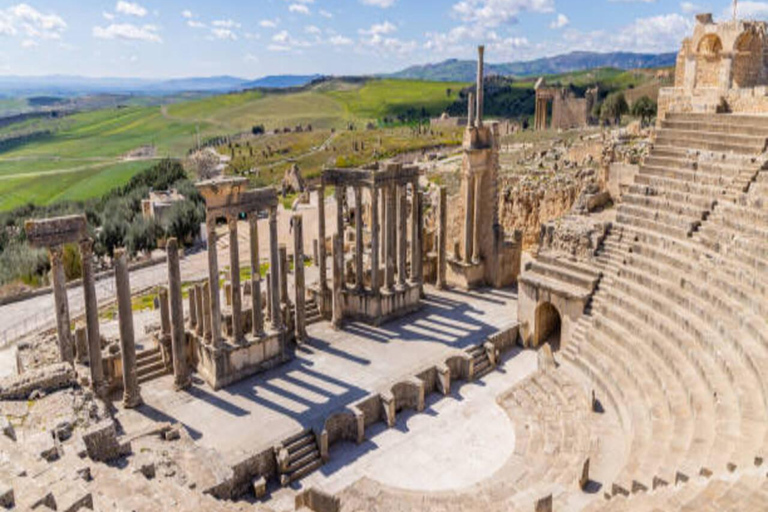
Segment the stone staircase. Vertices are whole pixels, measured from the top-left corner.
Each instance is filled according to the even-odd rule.
[[[480,345],[477,345],[467,349],[467,352],[473,360],[473,379],[476,380],[489,373],[494,369],[493,365],[484,346]]]
[[[171,373],[171,369],[166,365],[159,347],[142,351],[136,354],[138,383],[142,384]]]
[[[282,442],[278,457],[278,463],[280,470],[280,480],[282,485],[286,486],[293,482],[298,480],[322,466],[323,462],[321,457],[316,435],[311,429],[307,430],[288,438]]]
[[[306,325],[311,325],[322,321],[323,318],[318,305],[314,297],[311,297],[306,300],[305,305],[305,315]]]
[[[525,271],[520,277],[521,281],[536,287],[552,291],[565,296],[586,299],[591,295],[601,276],[600,271],[590,266],[565,258],[544,254],[539,254],[536,259],[526,265]]]

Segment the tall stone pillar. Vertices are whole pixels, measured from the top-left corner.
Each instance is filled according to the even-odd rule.
[[[193,330],[197,327],[197,315],[196,298],[195,293],[196,291],[194,285],[188,289],[188,301],[189,317],[189,321],[190,329]]]
[[[200,284],[196,284],[194,287],[195,295],[195,306],[197,313],[197,317],[196,332],[198,336],[203,336],[205,331],[204,330],[204,326],[205,308],[203,307],[204,301],[203,290],[203,286]]]
[[[212,343],[212,313],[210,285],[208,280],[206,280],[203,285],[201,294],[203,299],[203,335],[208,343]]]
[[[319,241],[318,254],[319,258],[317,263],[319,267],[320,288],[322,294],[327,288],[327,269],[326,264],[327,260],[326,249],[326,234],[325,203],[325,189],[322,184],[318,189],[318,235]]]
[[[379,292],[379,254],[380,248],[379,239],[380,235],[379,216],[379,199],[378,201],[379,192],[377,186],[371,187],[371,275],[371,288],[373,293],[376,294]]]
[[[242,313],[242,298],[240,281],[239,243],[237,225],[238,218],[233,215],[227,219],[229,231],[230,272],[231,294],[233,333],[233,342],[238,343],[243,341]]]
[[[472,257],[474,236],[473,232],[474,224],[473,218],[474,210],[474,175],[468,174],[466,178],[465,203],[464,241],[464,259],[465,263],[470,263]]]
[[[86,332],[88,348],[90,373],[92,386],[97,395],[103,396],[105,388],[101,349],[101,342],[98,311],[98,303],[95,288],[95,278],[93,268],[93,240],[87,239],[80,243],[80,249],[82,265],[82,275],[86,320]]]
[[[386,186],[377,188],[379,203],[379,217],[380,221],[379,238],[380,258],[379,260],[385,267],[386,263],[386,236],[387,232],[386,215],[386,207],[387,203],[386,192]]]
[[[475,125],[475,110],[476,106],[474,93],[469,92],[468,97],[468,122],[467,126],[472,127]]]
[[[161,328],[161,335],[164,341],[171,338],[172,332],[170,310],[169,291],[167,287],[161,287],[158,292],[158,300],[160,308]]]
[[[407,277],[406,269],[407,265],[407,189],[405,184],[398,186],[398,239],[398,287],[404,288]]]
[[[446,289],[447,249],[447,191],[445,186],[441,186],[439,190],[438,223],[437,248],[437,287],[440,289]]]
[[[210,314],[211,320],[210,328],[212,345],[216,348],[220,347],[222,341],[221,330],[221,312],[219,286],[219,275],[217,251],[216,223],[214,218],[208,217],[206,222],[208,245],[209,287]]]
[[[280,309],[280,265],[278,243],[277,216],[277,207],[271,207],[269,214],[270,240],[270,304],[271,305],[270,316],[273,329],[278,331],[282,329],[282,319]]]
[[[169,283],[171,317],[172,329],[172,354],[174,377],[174,386],[177,391],[188,387],[190,383],[186,352],[186,332],[184,326],[184,318],[182,288],[180,268],[178,240],[170,237],[166,243]]]
[[[481,221],[481,201],[482,197],[481,190],[483,177],[482,174],[477,174],[474,179],[475,185],[475,191],[473,201],[473,207],[474,211],[473,216],[473,240],[472,263],[479,263],[480,259],[480,245],[479,236],[481,228],[479,224]]]
[[[363,243],[363,224],[362,191],[361,187],[357,186],[354,188],[355,202],[355,257],[356,289],[361,292],[364,288]]]
[[[261,280],[259,258],[258,219],[258,213],[254,212],[249,214],[248,218],[250,231],[249,235],[250,239],[250,258],[251,280],[252,318],[252,333],[255,338],[260,338],[264,331],[264,325],[262,313],[261,292]]]
[[[396,209],[395,190],[394,185],[387,185],[386,189],[386,225],[385,242],[386,246],[385,251],[386,255],[385,266],[385,286],[390,292],[394,288],[395,277],[394,273],[395,269],[396,237]]]
[[[63,248],[60,246],[50,248],[50,259],[52,267],[52,271],[53,291],[55,306],[57,328],[59,349],[61,361],[73,364],[74,360],[74,354],[70,324],[70,319],[67,295],[66,282],[66,278],[62,260],[63,256]]]
[[[333,288],[332,311],[332,324],[335,329],[341,329],[343,320],[342,303],[342,283],[343,275],[342,271],[343,263],[343,246],[340,235],[337,232],[333,237],[332,257],[333,267]]]
[[[484,46],[478,46],[478,60],[477,83],[477,126],[482,128],[483,122],[484,96]]]
[[[335,191],[335,195],[337,210],[337,224],[336,231],[341,240],[342,248],[342,252],[341,281],[342,288],[346,287],[345,286],[343,258],[344,236],[344,220],[343,216],[345,192],[345,188],[341,185],[337,185]]]
[[[294,254],[295,299],[295,309],[296,313],[295,324],[295,332],[297,344],[305,342],[307,338],[305,313],[306,315],[305,302],[305,286],[304,263],[303,236],[303,220],[302,216],[297,214],[293,216]]]
[[[288,278],[288,271],[289,267],[287,253],[287,246],[284,244],[279,244],[279,261],[280,293],[280,303],[287,305],[291,303],[288,294],[288,288],[287,284]]]
[[[123,405],[127,408],[134,408],[142,404],[138,380],[136,362],[136,355],[134,331],[129,274],[126,257],[124,248],[115,251],[115,272],[120,338],[122,370],[124,391],[123,396]]]
[[[417,177],[411,185],[412,191],[411,229],[411,272],[410,276],[412,282],[416,283],[420,282],[421,252],[421,234],[420,211],[420,195],[418,181]]]

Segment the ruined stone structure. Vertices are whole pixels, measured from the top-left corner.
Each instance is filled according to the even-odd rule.
[[[336,239],[333,248],[333,323],[339,327],[346,318],[378,324],[413,311],[419,307],[423,287],[421,234],[423,227],[418,168],[392,163],[353,170],[325,170],[322,177],[323,186],[334,186],[336,191],[337,213]],[[347,282],[344,247],[346,228],[344,213],[345,196],[349,189],[353,190],[356,208],[353,239],[354,285],[348,287]],[[369,226],[364,226],[363,190],[370,199]],[[366,248],[365,237],[367,232],[370,242],[370,249]],[[319,237],[324,240],[325,236],[323,231]]]
[[[470,95],[469,108],[469,123],[464,136],[460,194],[463,201],[465,214],[460,245],[447,260],[447,283],[466,289],[482,286],[504,287],[514,283],[519,273],[522,244],[518,232],[508,237],[499,221],[498,190],[499,152],[499,135],[497,123],[483,123],[483,59],[484,47],[479,47],[477,91],[475,96]]]
[[[766,66],[767,48],[766,23],[762,21],[735,20],[715,23],[711,14],[701,14],[696,17],[696,23],[692,36],[685,39],[677,58],[674,87],[660,89],[658,120],[664,120],[667,113],[713,113],[720,111],[739,113],[768,113],[768,72]]]
[[[278,242],[277,217],[278,193],[273,187],[247,191],[248,180],[244,178],[227,178],[198,183],[197,188],[206,201],[209,277],[203,286],[208,289],[203,294],[203,333],[199,335],[199,329],[189,333],[192,341],[192,360],[198,373],[215,389],[219,388],[285,361],[290,357],[288,343],[292,338],[290,312],[286,281],[287,267],[285,259],[281,260]],[[260,302],[260,270],[257,257],[258,251],[257,217],[263,211],[269,212],[270,245],[269,326],[266,330]],[[216,245],[216,221],[225,218],[229,229],[231,308],[225,315],[220,304],[219,267]],[[237,222],[241,214],[249,219],[251,242],[251,277],[252,298],[250,312],[243,309]],[[296,294],[303,294],[305,290],[297,290]],[[226,333],[222,327],[222,322],[226,324]]]
[[[535,85],[536,99],[535,110],[534,129],[538,131],[547,129],[564,130],[588,126],[590,122],[592,110],[598,98],[598,87],[592,88],[587,90],[584,98],[577,98],[573,92],[566,88],[548,87],[544,79],[540,78]],[[548,120],[549,105],[552,105],[552,114],[551,125]]]

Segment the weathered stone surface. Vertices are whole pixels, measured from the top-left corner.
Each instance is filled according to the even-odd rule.
[[[87,221],[85,215],[73,215],[69,216],[48,219],[30,220],[25,223],[25,229],[28,241],[34,246],[39,247],[51,247],[71,243],[77,243],[84,239],[87,235]]]
[[[0,399],[7,400],[20,400],[29,398],[34,391],[41,391],[45,393],[59,389],[76,385],[76,376],[73,367],[66,363],[59,363],[26,372],[20,375],[8,377],[0,380]]]
[[[88,457],[97,462],[110,462],[122,456],[121,444],[118,441],[116,427],[113,420],[107,419],[95,425],[83,434],[82,439],[85,444]]]
[[[541,226],[540,245],[539,252],[548,254],[566,256],[582,260],[588,260],[593,257],[607,235],[610,224],[579,216],[569,216]]]

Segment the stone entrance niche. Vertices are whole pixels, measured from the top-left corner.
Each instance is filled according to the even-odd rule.
[[[388,163],[361,169],[325,170],[322,177],[323,187],[334,186],[337,205],[336,233],[333,246],[332,322],[339,329],[345,320],[356,320],[376,325],[419,309],[423,288],[421,235],[423,227],[422,200],[418,185],[419,169],[395,163]],[[350,190],[354,199],[354,214],[349,216],[353,229],[347,231],[344,206]]]
[[[553,351],[559,350],[560,346],[561,326],[561,318],[559,312],[551,303],[546,302],[538,305],[535,316],[535,321],[536,325],[534,333],[535,337],[533,346],[537,347],[544,343],[548,343]]]
[[[227,178],[198,183],[197,187],[206,202],[206,219],[208,246],[208,279],[195,289],[195,299],[189,302],[196,310],[189,316],[197,321],[186,333],[191,343],[191,363],[211,387],[217,389],[287,361],[291,356],[288,345],[293,336],[293,320],[287,290],[287,263],[280,256],[277,221],[278,193],[273,187],[247,191],[248,180],[244,178]],[[238,220],[244,217],[248,220],[251,258],[250,304],[245,304],[240,276],[240,256],[238,236]],[[216,245],[216,226],[218,220],[226,220],[229,240],[229,280],[225,294],[226,304],[222,307],[218,256]],[[264,213],[268,214],[270,248],[268,281],[262,285],[258,255],[258,217]],[[264,311],[261,288],[266,288],[268,311]],[[295,293],[303,295],[306,291],[297,289]]]
[[[92,387],[98,394],[104,396],[106,389],[101,350],[101,341],[93,264],[93,241],[88,237],[86,216],[82,215],[75,215],[41,220],[31,220],[26,222],[25,229],[29,243],[34,247],[48,249],[51,263],[58,343],[61,361],[73,364],[76,356],[78,361],[88,360]],[[70,327],[71,321],[70,317],[65,273],[63,263],[63,247],[67,244],[75,244],[79,246],[82,264],[82,281],[84,292],[87,347],[78,346],[76,351],[73,345],[73,337]],[[86,350],[88,353],[75,353]]]
[[[475,95],[470,94],[469,109],[469,122],[464,137],[460,192],[464,209],[463,230],[459,241],[453,246],[453,253],[447,260],[447,284],[466,289],[487,286],[500,288],[514,284],[520,272],[522,241],[521,233],[516,232],[507,237],[499,220],[498,189],[499,157],[499,134],[498,123],[483,123],[483,60],[484,48],[479,47],[477,90]]]

